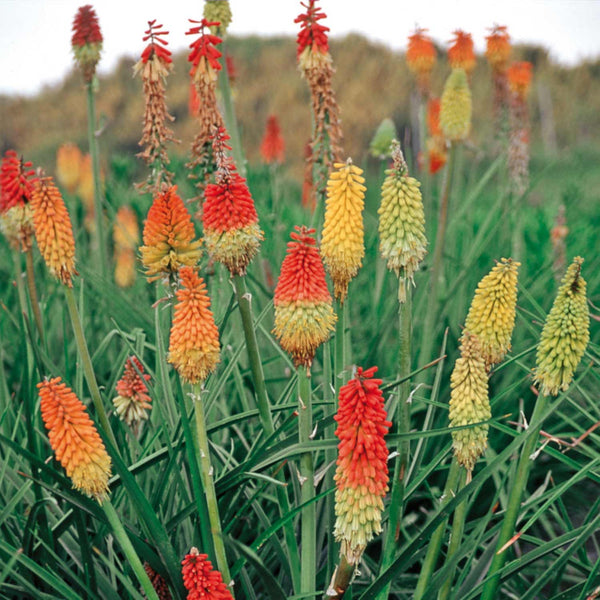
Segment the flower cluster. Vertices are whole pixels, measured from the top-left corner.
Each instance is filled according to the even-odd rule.
[[[83,404],[69,388],[57,377],[37,384],[41,401],[41,414],[53,450],[57,459],[65,469],[75,488],[101,502],[108,495],[108,481],[111,474],[111,460],[98,433]]]
[[[86,5],[79,8],[75,16],[72,28],[73,33],[71,42],[75,58],[83,74],[84,81],[89,84],[93,79],[102,48],[103,38],[99,27],[98,18],[95,11],[91,5]]]
[[[181,198],[177,193],[177,186],[172,186],[157,194],[147,216],[143,232],[143,245],[140,250],[148,281],[153,281],[165,276],[169,276],[175,274],[181,266],[193,266],[197,264],[201,254],[200,241],[194,241],[195,231],[190,215]]]
[[[447,153],[446,140],[441,128],[440,119],[441,101],[437,98],[430,98],[427,105],[427,124],[429,137],[426,144],[429,164],[429,172],[433,174],[439,171],[447,163]]]
[[[177,370],[183,379],[191,383],[203,382],[216,367],[220,359],[220,352],[219,335],[210,306],[210,299],[207,293],[205,284],[192,267],[182,267],[179,272],[181,288],[176,292],[178,302],[175,306],[169,346],[168,360]]]
[[[425,221],[423,204],[420,189],[420,182],[408,175],[408,170],[398,142],[393,142],[393,167],[387,170],[381,193],[381,204],[378,212],[379,218],[380,251],[382,256],[387,262],[388,269],[393,270],[400,279],[399,292],[399,301],[403,303],[406,299],[405,280],[412,281],[414,273],[418,268],[426,253]]]
[[[296,227],[296,232],[291,233],[292,241],[288,243],[286,256],[283,262],[274,297],[275,315],[275,327],[273,331],[283,349],[291,354],[296,366],[303,365],[310,369],[316,349],[327,340],[333,330],[336,318],[333,312],[331,297],[327,288],[324,268],[313,237],[315,230],[304,227]]]
[[[119,287],[128,287],[134,284],[136,274],[135,266],[136,260],[136,250],[139,244],[139,230],[137,218],[135,212],[129,206],[121,206],[117,212],[113,228],[114,253],[115,263],[115,281]]]
[[[256,254],[263,236],[258,223],[258,216],[245,179],[240,176],[232,159],[226,152],[231,149],[227,144],[229,137],[221,127],[215,134],[213,140],[213,152],[217,166],[215,182],[206,186],[202,217],[204,232],[204,242],[211,257],[225,265],[232,274],[244,275],[248,265]]]
[[[338,425],[335,434],[339,438],[337,467],[334,479],[336,483],[335,506],[336,521],[334,532],[336,540],[341,541],[341,551],[349,564],[357,564],[369,541],[381,531],[381,516],[383,509],[383,498],[388,489],[388,452],[384,438],[392,424],[387,418],[380,386],[382,381],[373,377],[378,367],[363,370],[359,366],[355,377],[339,390],[339,407],[335,419]]]
[[[80,180],[80,175],[82,166],[83,156],[81,151],[77,145],[70,143],[65,143],[58,148],[56,159],[56,177],[59,184],[62,187],[70,194],[75,193]]]
[[[123,375],[116,385],[117,396],[112,400],[117,414],[128,426],[133,427],[142,421],[148,419],[148,411],[151,410],[151,399],[148,393],[146,382],[150,379],[150,375],[145,373],[142,364],[137,357],[131,356],[126,361]]]
[[[35,181],[31,162],[24,162],[23,157],[19,158],[14,150],[7,150],[2,160],[0,168],[0,228],[8,240],[11,246],[25,252],[31,248],[33,232],[33,217],[30,203]]]
[[[188,591],[187,600],[233,600],[231,593],[223,581],[221,573],[214,569],[206,554],[200,554],[197,548],[192,547],[189,554],[187,554],[182,562],[182,573],[184,586]]]
[[[431,72],[437,60],[436,49],[430,37],[426,34],[427,30],[422,28],[417,27],[415,31],[408,39],[408,46],[406,54],[407,63],[410,71],[416,74],[420,92],[425,98],[429,93]]]
[[[474,46],[471,35],[461,30],[455,30],[454,37],[448,50],[448,60],[452,69],[462,69],[469,75],[474,68],[476,63],[474,51]]]
[[[364,208],[364,198],[366,189],[364,185],[363,171],[349,160],[345,163],[335,163],[327,185],[327,196],[321,247],[321,254],[326,267],[333,281],[335,297],[343,302],[347,294],[348,284],[356,275],[361,266],[364,255],[364,229],[362,213]]]
[[[267,164],[278,163],[284,163],[284,156],[285,144],[282,136],[278,118],[274,115],[270,115],[267,121],[266,130],[261,145],[260,150],[263,161]]]
[[[228,28],[232,20],[232,13],[229,0],[206,0],[204,4],[204,10],[203,15],[207,22],[211,22],[210,30],[214,35],[222,37],[226,34]]]
[[[465,70],[461,68],[454,68],[446,81],[441,99],[440,112],[440,124],[445,137],[451,141],[461,141],[466,139],[470,133],[472,109],[472,99]]]

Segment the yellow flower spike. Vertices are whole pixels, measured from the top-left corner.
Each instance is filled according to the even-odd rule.
[[[327,184],[327,196],[321,247],[321,255],[333,282],[335,297],[343,303],[346,296],[349,282],[356,275],[364,257],[364,230],[362,214],[366,189],[362,175],[363,171],[348,159],[346,163],[336,163]]]
[[[454,68],[446,81],[443,93],[441,98],[440,119],[441,127],[445,137],[451,141],[461,141],[466,139],[470,133],[472,109],[472,100],[466,73],[463,69]]]
[[[538,348],[534,382],[539,388],[543,395],[558,395],[559,391],[566,391],[572,380],[573,374],[581,359],[589,340],[589,314],[586,297],[586,283],[581,274],[582,257],[576,257],[567,270],[545,323]]]
[[[449,411],[450,428],[476,424],[491,419],[491,414],[488,392],[488,377],[484,358],[481,353],[481,348],[478,338],[466,330],[461,339],[461,356],[457,359],[451,377],[451,393]],[[472,471],[477,460],[487,448],[488,424],[452,431],[453,449],[458,462],[468,470]]]
[[[413,281],[413,276],[427,252],[426,245],[424,211],[420,189],[420,182],[408,175],[408,170],[398,142],[394,139],[392,146],[393,167],[385,171],[386,177],[382,186],[382,200],[378,212],[379,218],[380,251],[382,256],[387,262],[388,269],[393,270],[400,279],[399,292],[399,302],[406,302],[406,279]]]
[[[501,362],[505,355],[511,349],[511,338],[514,327],[517,295],[517,279],[519,262],[515,262],[510,259],[503,258],[479,283],[465,323],[465,329],[478,337],[481,347],[482,355],[488,368],[492,365]]]

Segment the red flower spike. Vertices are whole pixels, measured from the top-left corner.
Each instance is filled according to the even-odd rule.
[[[218,72],[221,68],[218,58],[223,54],[215,47],[222,42],[221,38],[204,30],[212,26],[217,26],[221,23],[215,22],[210,22],[205,19],[201,21],[197,21],[189,19],[190,23],[198,24],[198,26],[190,28],[186,35],[199,35],[201,36],[190,45],[191,51],[187,60],[192,63],[191,75],[193,76],[202,58],[206,60],[211,68]]]
[[[335,434],[339,438],[337,468],[334,478],[336,482],[336,514],[335,537],[342,542],[342,550],[350,564],[357,564],[368,542],[381,531],[381,513],[383,509],[383,498],[388,488],[388,452],[384,438],[392,424],[387,418],[381,388],[382,379],[373,379],[377,366],[366,370],[358,367],[356,376],[339,390],[339,408],[335,418],[338,424]]]
[[[301,29],[297,36],[297,58],[301,55],[305,48],[310,47],[313,52],[320,52],[325,55],[329,51],[327,32],[331,30],[317,21],[326,18],[326,14],[321,11],[321,9],[315,6],[316,0],[309,0],[308,4],[301,2],[301,5],[307,9],[305,13],[299,15],[293,22],[301,24]]]
[[[270,115],[268,118],[264,137],[260,149],[263,160],[266,164],[277,163],[284,163],[284,154],[285,144],[282,136],[278,118],[274,115]]]
[[[0,214],[15,206],[23,206],[29,203],[33,189],[35,178],[31,179],[34,175],[31,162],[25,162],[22,157],[20,159],[14,150],[7,150],[3,158],[0,168]]]
[[[182,573],[184,586],[188,591],[187,600],[233,600],[231,593],[223,581],[221,573],[214,569],[206,554],[200,554],[197,548],[192,547],[189,554],[187,554],[182,562]]]
[[[86,5],[79,8],[74,19],[72,29],[73,33],[71,42],[73,46],[83,47],[87,44],[95,44],[104,42],[100,29],[97,14],[91,5]]]
[[[156,20],[153,20],[148,22],[149,28],[145,31],[144,42],[150,40],[150,42],[143,51],[141,58],[142,62],[146,63],[155,55],[162,61],[166,63],[172,63],[171,52],[166,47],[168,43],[162,36],[168,35],[169,31],[161,31],[163,24],[155,25]]]

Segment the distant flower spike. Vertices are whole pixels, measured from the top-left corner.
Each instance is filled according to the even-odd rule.
[[[286,255],[283,262],[274,297],[275,315],[275,326],[273,332],[279,341],[283,349],[291,354],[296,366],[303,365],[310,368],[317,348],[328,339],[333,330],[336,319],[332,306],[332,300],[327,287],[324,268],[313,236],[316,230],[303,227],[295,227],[296,231],[291,233],[292,242],[288,242]]]
[[[220,352],[219,335],[210,306],[210,299],[207,293],[205,284],[192,267],[182,267],[179,272],[181,287],[176,293],[178,303],[175,307],[169,345],[168,362],[174,365],[182,378],[186,381],[192,383],[203,382],[216,367],[220,359]]]
[[[41,401],[41,415],[49,437],[50,443],[57,459],[65,469],[68,477],[72,480],[73,487],[101,502],[108,496],[108,483],[111,473],[111,460],[98,433],[83,404],[71,389],[61,382],[61,378],[57,377],[37,384]]]
[[[56,177],[59,184],[66,189],[69,194],[74,194],[77,189],[79,181],[83,156],[81,151],[76,144],[67,143],[60,146],[57,151],[56,162]]]
[[[398,137],[394,122],[389,118],[385,118],[381,122],[376,131],[370,144],[369,153],[373,156],[380,159],[391,157],[392,148],[391,147],[392,141]]]
[[[454,37],[448,50],[448,59],[452,69],[462,69],[469,75],[475,66],[476,62],[474,51],[474,47],[471,35],[461,30],[455,30]]]
[[[40,176],[35,182],[31,203],[36,240],[41,253],[51,274],[57,278],[66,286],[72,287],[72,277],[77,274],[75,267],[75,245],[70,218],[62,197],[52,178]]]
[[[363,171],[349,160],[345,163],[335,163],[327,185],[327,196],[321,247],[321,255],[334,284],[334,291],[336,298],[343,302],[347,294],[348,284],[356,275],[361,266],[364,255],[364,229],[362,213],[364,208],[364,198],[366,189],[362,175]]]
[[[83,74],[84,80],[87,83],[91,82],[94,76],[96,70],[96,66],[99,61],[102,48],[103,38],[100,29],[97,16],[95,11],[91,5],[86,5],[79,8],[75,16],[73,24],[72,47],[76,60]]]
[[[406,54],[406,58],[409,70],[416,75],[420,91],[424,95],[428,95],[430,84],[430,76],[437,59],[435,46],[432,41],[426,33],[427,29],[417,27],[415,31],[408,39],[408,46]]]
[[[383,509],[383,499],[388,489],[388,451],[384,438],[392,424],[387,418],[381,386],[382,380],[373,378],[377,367],[364,370],[359,367],[355,377],[339,390],[339,408],[335,418],[338,424],[335,434],[339,438],[337,467],[334,479],[336,483],[335,507],[336,519],[334,534],[337,541],[341,541],[341,551],[349,564],[358,564],[368,542],[381,531],[381,517]]]
[[[240,176],[232,159],[227,152],[230,148],[227,144],[229,137],[223,128],[219,128],[213,138],[213,153],[217,167],[215,182],[206,186],[202,218],[204,229],[204,241],[210,255],[216,260],[224,264],[232,274],[244,275],[247,267],[258,251],[263,235],[258,223],[258,217],[251,194],[244,178]]]
[[[445,137],[451,141],[461,141],[466,139],[469,135],[471,127],[472,103],[471,95],[465,71],[459,68],[454,68],[446,81],[443,93],[441,98],[440,115],[440,124]]]
[[[517,276],[520,263],[508,259],[502,258],[500,262],[479,282],[465,324],[465,329],[478,337],[482,355],[488,368],[493,365],[501,362],[511,347],[511,339],[515,321],[517,293]]]
[[[408,170],[398,143],[395,139],[393,145],[393,168],[387,169],[381,192],[381,205],[378,211],[379,217],[380,252],[387,263],[388,269],[393,270],[400,279],[399,292],[399,302],[406,302],[406,280],[413,281],[413,276],[426,253],[425,221],[423,204],[420,189],[420,182],[408,175]]]
[[[175,274],[183,266],[196,266],[201,254],[201,241],[194,241],[195,231],[190,215],[181,198],[177,193],[177,186],[172,186],[157,194],[149,211],[144,228],[143,237],[144,244],[140,249],[148,281],[152,281]]]
[[[510,36],[507,31],[507,27],[496,25],[491,30],[490,35],[486,36],[486,56],[491,66],[494,71],[506,71],[511,52]]]
[[[220,37],[224,37],[232,20],[232,13],[229,0],[205,0],[204,9],[203,17],[209,22],[218,23],[210,27],[211,33]]]
[[[221,573],[214,569],[206,554],[200,554],[197,548],[193,546],[182,562],[182,573],[184,586],[188,591],[187,600],[233,600],[231,593],[223,581]]]
[[[429,137],[427,140],[426,145],[429,163],[429,172],[433,174],[440,170],[447,162],[447,149],[446,140],[442,131],[440,121],[440,114],[441,104],[440,99],[434,98],[429,98],[427,106],[427,121]]]
[[[545,322],[537,352],[536,367],[534,371],[534,381],[543,395],[557,395],[561,391],[566,391],[571,383],[574,373],[583,356],[589,340],[589,326],[590,322],[586,296],[586,283],[581,274],[582,257],[576,257],[568,268],[562,281],[555,300]]]
[[[476,336],[465,330],[461,339],[461,355],[456,361],[451,377],[451,393],[449,411],[450,428],[472,425],[489,420],[491,416],[488,388],[488,376],[484,359],[481,352],[481,347]],[[473,470],[475,464],[487,447],[488,431],[489,427],[486,423],[463,429],[452,431],[454,453],[459,463],[469,471]]]
[[[35,182],[34,173],[31,162],[24,162],[23,157],[19,158],[14,150],[7,150],[2,160],[0,168],[0,229],[6,236],[11,246],[24,252],[31,248],[33,233],[33,217],[30,203]]]
[[[116,385],[117,396],[112,400],[117,414],[128,426],[133,427],[142,421],[148,419],[148,411],[152,410],[151,401],[146,383],[150,379],[150,375],[145,373],[143,366],[137,357],[131,355],[126,361],[123,375]]]
[[[266,164],[279,163],[283,163],[285,158],[285,144],[281,132],[279,121],[276,115],[270,115],[268,118],[265,132],[260,149],[263,160]]]
[[[172,596],[170,592],[169,588],[166,582],[162,576],[153,570],[149,564],[145,562],[143,566],[145,571],[149,578],[158,596],[159,600],[172,600]]]
[[[525,100],[529,93],[531,85],[533,64],[522,60],[521,62],[515,62],[508,68],[508,78],[511,91],[521,99]]]

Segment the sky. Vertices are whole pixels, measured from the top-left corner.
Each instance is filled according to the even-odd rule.
[[[417,25],[427,28],[432,38],[443,45],[451,39],[453,30],[460,28],[472,34],[477,51],[483,51],[488,28],[495,24],[506,25],[514,43],[537,43],[549,49],[551,57],[562,64],[573,65],[583,59],[600,57],[600,0],[362,0],[320,0],[319,4],[328,16],[323,23],[330,28],[332,38],[356,32],[398,50],[405,49],[408,37]],[[0,94],[32,95],[47,85],[59,84],[73,66],[70,44],[72,20],[77,10],[86,0],[0,0],[0,22],[3,30],[0,36]],[[148,20],[156,19],[169,30],[169,46],[174,52],[185,49],[191,41],[185,34],[189,26],[187,18],[201,19],[203,3],[199,0],[87,0],[92,3],[98,15],[105,45],[98,72],[109,72],[123,55],[138,58],[144,46],[142,39]],[[229,32],[234,35],[296,35],[298,28],[293,19],[303,10],[298,0],[229,0],[234,17]]]

